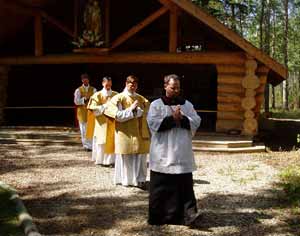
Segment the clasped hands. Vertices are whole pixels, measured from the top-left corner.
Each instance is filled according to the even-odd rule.
[[[174,108],[176,109],[172,111],[172,113],[173,119],[174,119],[177,126],[180,126],[180,123],[183,117],[182,114],[180,105],[178,105]]]
[[[143,112],[143,110],[139,107],[138,106],[138,102],[136,99],[130,107],[129,106],[129,111],[130,109],[133,113],[136,118],[137,116],[137,118],[142,116]]]

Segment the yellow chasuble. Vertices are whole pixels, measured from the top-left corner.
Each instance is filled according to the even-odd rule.
[[[148,100],[139,94],[135,94],[135,96],[131,96],[123,92],[113,97],[108,103],[108,107],[105,111],[105,115],[115,119],[116,115],[119,110],[118,107],[122,107],[122,110],[129,108],[134,102],[136,99],[138,102],[138,106],[144,111],[143,116],[138,118],[134,118],[124,122],[115,121],[115,154],[144,154],[149,153],[150,139],[149,141],[150,136],[146,119],[150,104]]]
[[[92,111],[88,109],[87,112],[87,122],[86,135],[86,139],[90,139],[89,140],[93,139],[95,124],[95,116]]]
[[[114,127],[115,123],[113,119],[102,114],[98,116],[94,116],[94,114],[93,113],[95,127],[94,131],[92,135],[92,136],[95,135],[97,144],[105,144],[105,148],[104,152],[107,154],[111,154],[114,153]],[[105,97],[101,91],[99,91],[92,96],[89,101],[88,108],[88,109],[93,110],[97,109],[97,107],[107,103],[107,101],[111,99],[114,96],[118,94],[117,92],[113,91],[112,91],[111,95]]]
[[[87,105],[78,105],[77,108],[77,118],[79,122],[87,122],[87,115],[88,111],[87,109]],[[84,86],[82,86],[78,88],[80,92],[81,96],[81,98],[84,97],[88,98],[88,99],[93,95],[94,91],[94,87],[90,86],[89,87],[87,93],[85,90]]]

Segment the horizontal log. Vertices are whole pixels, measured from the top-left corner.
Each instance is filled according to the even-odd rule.
[[[237,95],[233,94],[219,93],[217,99],[218,103],[233,103],[240,104],[241,102],[242,96]]]
[[[162,63],[181,64],[243,64],[244,60],[243,53],[234,53],[230,52],[226,53],[202,52],[189,52],[175,53],[153,52],[132,52],[130,53],[112,53],[96,55],[86,54],[73,54],[47,55],[39,57],[31,56],[5,57],[0,58],[0,64],[6,65],[41,64],[71,64],[96,63],[149,63],[158,64]]]
[[[245,89],[240,86],[241,85],[225,85],[219,84],[217,88],[218,94],[227,93],[231,93],[237,95],[243,94],[245,90]]]
[[[236,74],[234,75],[238,74],[243,75],[245,74],[245,69],[244,65],[217,65],[216,68],[217,68],[218,74]]]
[[[250,119],[255,118],[255,113],[251,110],[247,110],[246,112],[245,110],[244,117],[247,119],[252,118]]]
[[[218,84],[236,84],[240,85],[242,83],[243,77],[238,75],[234,75],[228,74],[229,75],[225,74],[227,75],[223,74],[221,74],[219,75],[217,80]]]
[[[240,130],[244,129],[243,128],[243,121],[241,120],[222,120],[218,119],[216,123],[216,131],[219,132],[226,132],[233,129]]]
[[[233,112],[218,111],[217,114],[217,119],[224,120],[243,120],[244,118],[244,112],[235,112],[231,111]]]
[[[257,76],[256,75],[252,76],[254,75],[249,75],[245,77],[242,81],[242,87],[243,87],[247,89],[255,89],[259,87],[260,83],[260,82]]]
[[[248,118],[250,119],[245,119],[244,123],[243,124],[243,133],[248,135],[252,135],[256,134],[258,128],[258,124],[257,120],[253,118]]]
[[[241,106],[241,104],[230,104],[218,103],[217,108],[218,111],[223,111],[228,112],[226,111],[231,112],[231,111],[238,112],[242,112],[243,110]]]
[[[256,102],[254,97],[246,97],[242,99],[242,101],[241,105],[244,110],[249,110],[253,109],[256,105]]]
[[[254,97],[256,95],[256,91],[252,89],[246,89],[245,92],[245,97]]]

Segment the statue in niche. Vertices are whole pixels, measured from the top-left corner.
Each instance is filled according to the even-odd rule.
[[[95,36],[100,36],[102,32],[101,11],[99,4],[100,3],[96,0],[89,0],[85,8],[84,14],[84,18],[85,30],[88,31],[92,32]]]
[[[76,46],[78,48],[100,47],[104,44],[103,38],[102,25],[102,19],[100,5],[98,1],[99,0],[88,0],[84,10],[83,19],[84,26],[82,34],[78,37],[79,38],[71,43]]]

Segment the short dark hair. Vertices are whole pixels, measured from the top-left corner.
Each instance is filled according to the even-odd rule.
[[[112,81],[112,78],[108,76],[104,76],[102,79],[102,82],[108,81]]]
[[[135,76],[133,75],[129,75],[126,79],[126,83],[130,82],[134,82],[138,83],[139,79]]]
[[[174,74],[169,74],[171,75],[166,75],[164,78],[164,84],[168,84],[171,79],[176,80],[178,80],[180,83],[180,77],[178,75]]]
[[[89,75],[87,73],[83,73],[82,75],[81,73],[81,79],[85,79],[85,78],[89,79]]]

